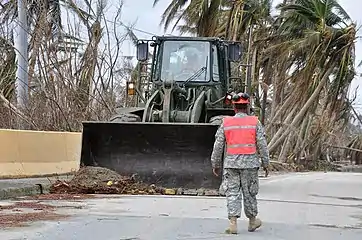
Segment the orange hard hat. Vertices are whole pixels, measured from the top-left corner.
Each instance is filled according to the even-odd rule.
[[[237,93],[239,94],[235,94],[232,98],[232,103],[235,104],[247,104],[251,102],[249,100],[250,98],[249,94],[245,93]]]

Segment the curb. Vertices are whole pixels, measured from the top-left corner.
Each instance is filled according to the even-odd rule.
[[[9,199],[21,197],[28,196],[38,195],[43,193],[47,193],[49,192],[50,184],[36,184],[36,185],[24,187],[20,187],[16,188],[17,187],[11,187],[3,189],[0,189],[0,200],[4,200]]]
[[[347,172],[358,173],[362,173],[362,165],[355,165],[351,166],[344,166],[341,168],[341,172]]]

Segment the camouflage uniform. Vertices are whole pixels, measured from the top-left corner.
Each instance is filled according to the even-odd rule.
[[[257,151],[259,152],[259,156],[257,154],[247,155],[226,155],[223,166],[223,179],[221,188],[224,188],[227,200],[228,218],[235,217],[239,218],[241,215],[241,200],[243,195],[244,210],[245,214],[249,219],[255,217],[258,213],[256,196],[257,196],[259,189],[258,169],[260,168],[260,163],[259,158],[260,158],[263,165],[269,165],[269,154],[265,137],[265,133],[262,125],[258,120],[256,134]],[[211,158],[212,168],[221,168],[222,157],[225,145],[225,138],[223,124],[221,124],[215,136],[215,142]],[[246,113],[237,113],[234,117],[243,117],[248,116]]]

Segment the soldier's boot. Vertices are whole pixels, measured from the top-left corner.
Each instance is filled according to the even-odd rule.
[[[248,229],[249,232],[253,232],[260,227],[261,227],[262,223],[263,222],[259,219],[255,217],[251,217],[253,218],[249,218],[249,222]]]
[[[229,220],[229,226],[225,231],[226,234],[237,234],[237,218],[235,217],[231,217]]]

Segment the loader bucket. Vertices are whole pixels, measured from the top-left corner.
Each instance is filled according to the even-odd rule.
[[[217,130],[218,125],[204,124],[174,123],[155,123],[133,122],[112,123],[110,122],[83,122],[81,165],[104,167],[115,171],[122,175],[130,176],[136,173],[142,182],[163,187],[195,189],[203,188],[212,189],[218,189],[220,185],[221,179],[213,176],[210,159],[214,141],[214,136]]]

